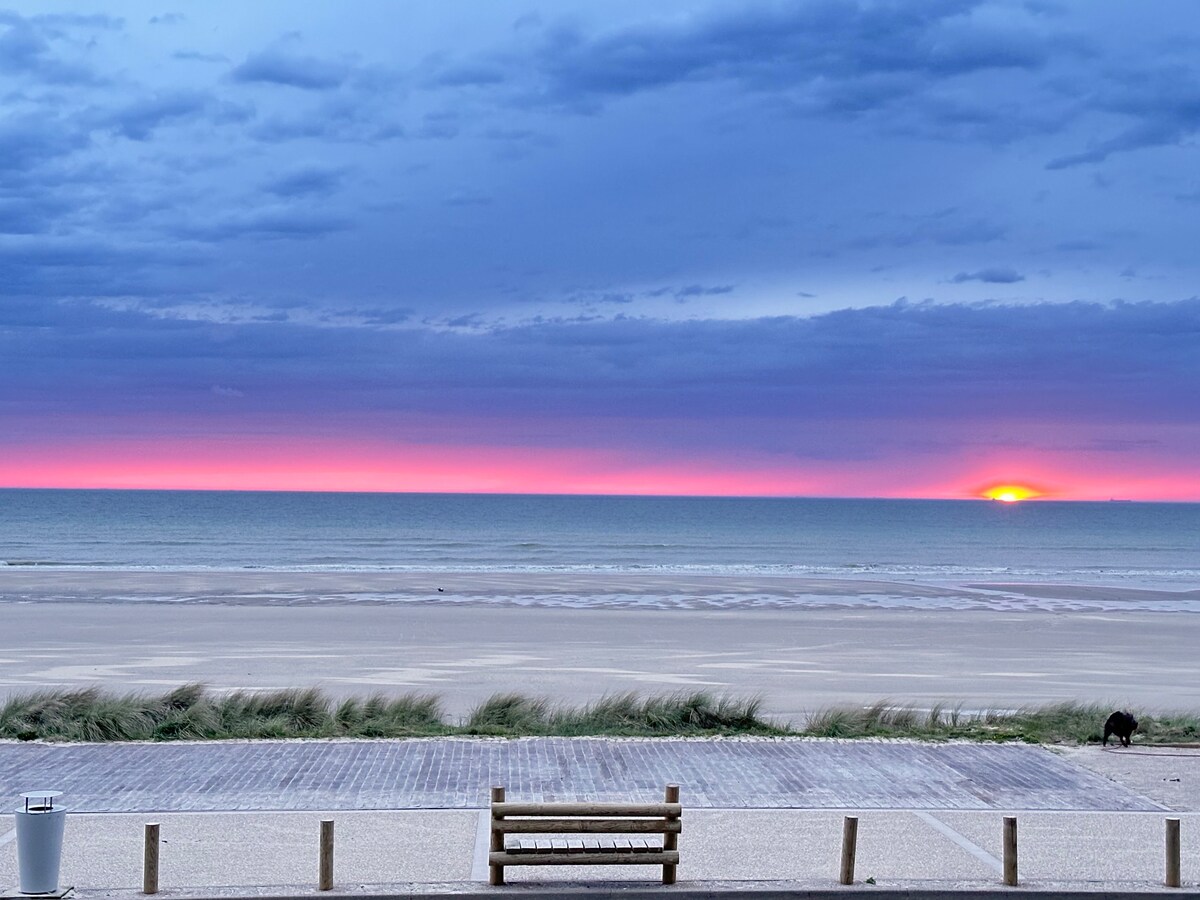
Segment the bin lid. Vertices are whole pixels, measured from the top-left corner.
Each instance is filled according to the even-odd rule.
[[[52,809],[54,799],[62,796],[63,792],[59,791],[32,791],[19,794],[25,803],[25,808],[28,812],[31,807],[38,809]]]

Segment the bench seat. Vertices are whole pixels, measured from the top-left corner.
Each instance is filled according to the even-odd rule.
[[[664,849],[661,842],[641,838],[621,839],[581,838],[560,838],[556,839],[511,839],[507,841],[504,848],[507,853],[543,853],[548,852],[563,853],[629,852],[634,853],[660,852]]]

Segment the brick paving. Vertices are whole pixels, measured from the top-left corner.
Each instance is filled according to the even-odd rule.
[[[1114,810],[1154,810],[1162,807],[1039,747],[1023,745],[937,744],[802,740],[637,740],[543,738],[516,740],[456,740],[241,742],[138,744],[0,744],[0,797],[15,803],[20,792],[39,789],[61,789],[71,810],[92,812],[155,811],[435,809],[486,807],[490,785],[505,784],[511,798],[538,800],[622,800],[657,797],[666,782],[680,783],[685,805],[695,808]]]

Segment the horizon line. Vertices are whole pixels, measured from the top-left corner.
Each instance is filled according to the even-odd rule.
[[[1079,499],[1041,496],[1024,498],[1014,503],[983,496],[938,497],[934,496],[875,496],[796,494],[728,494],[630,493],[531,491],[463,491],[367,490],[250,488],[107,487],[99,486],[80,487],[62,486],[16,486],[0,485],[0,491],[74,491],[150,493],[263,494],[298,494],[424,496],[563,497],[587,497],[625,499],[697,499],[728,500],[830,500],[853,501],[950,502],[982,502],[1010,506],[1031,503],[1105,503],[1197,504],[1200,500],[1146,500],[1134,498]]]

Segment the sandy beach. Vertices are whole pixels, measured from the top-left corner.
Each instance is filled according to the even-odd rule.
[[[1074,699],[1161,709],[1200,708],[1194,661],[1200,616],[1160,610],[1196,594],[1077,586],[1029,586],[1033,602],[1049,596],[1081,608],[1049,613],[1034,603],[984,603],[995,596],[1021,599],[1022,586],[960,588],[868,582],[623,575],[393,573],[40,571],[0,570],[0,694],[61,685],[154,691],[192,680],[220,688],[269,688],[318,685],[335,694],[437,692],[456,715],[495,691],[514,690],[577,703],[620,691],[650,692],[699,689],[762,696],[767,713],[794,721],[823,706],[890,699],[923,707],[942,700],[969,708],[1001,708]],[[888,599],[933,596],[943,601],[943,609],[891,608]],[[553,598],[606,598],[604,605],[557,606]],[[829,603],[787,606],[780,597],[831,597]],[[1095,598],[1128,604],[1118,612],[1088,610]],[[638,604],[646,596],[677,598],[677,605]]]

